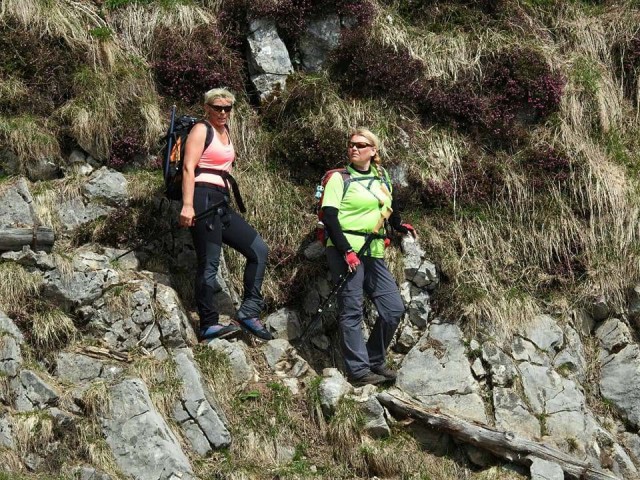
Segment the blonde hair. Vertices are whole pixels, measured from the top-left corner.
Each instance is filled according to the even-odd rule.
[[[204,94],[204,103],[209,104],[216,99],[221,98],[228,100],[233,104],[235,103],[235,98],[234,94],[225,88],[215,88],[208,91]]]
[[[376,154],[372,157],[372,161],[377,165],[381,165],[381,158],[379,154],[379,145],[380,141],[376,135],[368,129],[364,127],[358,127],[351,130],[348,139],[349,140],[356,135],[365,137],[371,143],[376,150]]]

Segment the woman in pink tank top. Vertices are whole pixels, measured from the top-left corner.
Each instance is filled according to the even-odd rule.
[[[243,300],[235,316],[238,325],[261,339],[269,340],[273,336],[261,322],[259,316],[264,306],[261,290],[268,254],[268,247],[252,226],[230,206],[229,185],[236,184],[230,174],[236,156],[229,134],[228,122],[236,97],[226,89],[219,88],[208,91],[204,96],[206,119],[193,127],[186,141],[182,184],[183,204],[179,219],[181,227],[190,227],[197,258],[197,266],[195,284],[195,297],[200,320],[199,337],[202,342],[217,338],[228,338],[241,332],[237,324],[219,325],[219,314],[214,296],[222,290],[216,281],[223,243],[243,254],[247,260],[243,277],[244,289]],[[195,222],[195,216],[216,205],[213,213]],[[239,194],[236,200],[240,200],[238,207],[243,211]]]

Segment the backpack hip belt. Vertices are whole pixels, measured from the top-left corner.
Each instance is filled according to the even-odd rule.
[[[234,199],[238,208],[241,213],[245,213],[246,209],[243,202],[237,182],[233,176],[229,172],[221,170],[215,169],[204,168],[196,167],[195,172],[196,176],[201,173],[206,173],[218,175],[222,178],[224,183],[227,190],[233,193]]]

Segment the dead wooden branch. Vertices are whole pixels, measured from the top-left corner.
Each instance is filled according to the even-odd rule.
[[[447,433],[461,441],[489,451],[498,457],[523,465],[530,466],[532,461],[529,456],[536,457],[558,464],[569,478],[592,480],[620,480],[616,476],[609,472],[600,469],[550,446],[520,437],[511,432],[498,431],[486,426],[465,421],[435,410],[430,410],[418,404],[407,395],[397,389],[392,389],[378,394],[377,399],[392,412],[416,419],[434,429]]]

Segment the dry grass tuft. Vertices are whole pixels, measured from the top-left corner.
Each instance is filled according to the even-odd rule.
[[[128,50],[135,52],[139,55],[146,56],[151,54],[154,33],[157,28],[168,28],[175,32],[175,35],[190,35],[199,26],[215,23],[216,19],[209,9],[204,9],[196,5],[177,3],[168,8],[163,5],[147,5],[135,3],[130,4],[113,12],[110,20],[113,27]]]
[[[122,121],[122,112],[131,109],[147,120],[142,129],[144,133],[143,140],[146,146],[152,145],[162,134],[162,127],[159,117],[153,118],[158,103],[153,82],[148,70],[142,63],[124,55],[117,55],[113,68],[104,69],[87,67],[76,74],[74,80],[76,96],[58,110],[59,115],[69,123],[71,132],[82,148],[97,158],[104,160],[109,158],[112,139]]]
[[[53,420],[47,412],[41,411],[32,411],[34,412],[20,413],[11,417],[13,437],[16,445],[16,450],[22,452],[36,452],[43,451],[50,443],[53,439]]]
[[[13,263],[8,262],[6,263],[0,263],[0,277],[2,280],[0,283],[0,309],[11,316],[11,312],[22,311],[33,299],[39,295],[40,287],[42,283],[42,279],[39,275],[29,272],[21,266]]]
[[[72,320],[65,313],[58,309],[46,309],[42,311],[36,311],[30,316],[31,322],[31,339],[37,348],[39,353],[61,347],[74,340],[78,332]]]
[[[22,175],[26,174],[28,165],[35,160],[45,158],[58,164],[61,154],[57,138],[57,133],[56,128],[44,121],[38,121],[35,117],[27,116],[8,117],[0,116],[0,142],[10,146],[11,150],[17,157],[20,166],[19,170]]]
[[[173,359],[160,360],[151,356],[140,356],[134,360],[129,369],[130,374],[141,378],[149,388],[150,397],[155,406],[165,419],[172,418],[172,412],[175,404],[180,398],[182,386],[182,379],[177,376],[177,368]]]
[[[84,392],[82,396],[83,409],[86,415],[91,419],[97,421],[101,417],[108,415],[111,408],[109,390],[109,385],[104,381],[93,381],[88,388]]]

